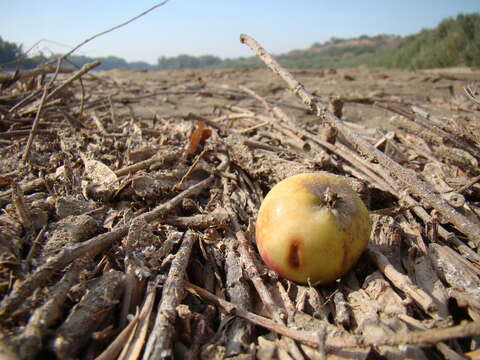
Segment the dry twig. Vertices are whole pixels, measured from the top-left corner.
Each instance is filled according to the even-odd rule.
[[[288,84],[290,88],[302,101],[306,105],[313,109],[319,118],[328,122],[335,128],[362,154],[378,161],[388,173],[395,177],[401,185],[408,189],[413,194],[422,199],[425,204],[434,208],[444,217],[445,221],[449,222],[455,225],[457,229],[470,239],[476,246],[480,246],[480,223],[475,223],[452,207],[442,198],[433,192],[426,183],[419,179],[413,171],[405,168],[397,163],[363,139],[362,137],[355,133],[331,112],[327,110],[326,106],[305,89],[306,88],[286,70],[264,49],[252,38],[247,35],[243,34],[240,37],[241,42],[247,44],[264,62],[272,71],[280,76]]]

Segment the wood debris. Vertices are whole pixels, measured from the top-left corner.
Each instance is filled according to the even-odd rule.
[[[77,71],[61,67],[50,84],[57,67],[47,66],[0,79],[0,300],[0,352],[23,359],[51,358],[148,359],[172,358],[233,359],[365,359],[379,356],[389,359],[457,359],[478,357],[480,332],[480,142],[480,108],[471,81],[440,79],[441,85],[455,87],[454,95],[434,86],[428,73],[415,72],[420,90],[409,89],[412,72],[344,70],[290,73],[282,69],[247,35],[241,39],[259,53],[266,64],[286,81],[265,70],[222,70],[143,72],[120,70],[92,73],[95,62]],[[254,228],[257,211],[268,189],[289,175],[320,170],[346,175],[369,208],[374,225],[370,245],[354,269],[343,278],[325,286],[303,286],[278,277],[262,263],[255,247]],[[299,106],[295,96],[300,96],[306,107]],[[392,82],[396,78],[404,80],[401,86]]]

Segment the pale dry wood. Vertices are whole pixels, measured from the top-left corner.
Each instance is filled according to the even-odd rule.
[[[396,270],[385,256],[377,250],[371,247],[367,247],[367,253],[380,270],[394,285],[396,287],[412,298],[422,309],[428,313],[436,311],[436,306],[434,301],[431,296],[414,284],[412,282],[408,276],[403,274]]]
[[[125,343],[135,331],[140,317],[140,314],[137,313],[130,322],[117,336],[101,354],[94,359],[97,360],[112,360],[117,359],[125,344]]]
[[[156,288],[153,282],[151,282],[148,287],[147,290],[146,298],[141,310],[139,324],[136,329],[134,336],[132,340],[127,347],[124,348],[119,356],[118,360],[135,360],[139,359],[142,350],[145,344],[145,340],[147,336],[148,328],[150,323],[150,319],[155,299]]]
[[[49,331],[49,327],[53,326],[64,313],[64,303],[67,298],[68,292],[71,288],[77,282],[81,271],[85,265],[85,261],[80,259],[74,262],[61,279],[52,287],[52,291],[47,300],[33,312],[27,324],[21,333],[13,340],[18,344],[17,348],[18,353],[22,359],[35,359],[42,348],[44,340]]]
[[[90,63],[83,65],[81,69],[73,75],[67,79],[54,89],[50,92],[48,92],[48,88],[50,83],[46,85],[44,93],[46,93],[44,101],[45,102],[51,99],[56,96],[64,89],[76,80],[78,79],[86,73],[101,64],[101,62],[97,60]],[[31,113],[38,112],[41,107],[41,103],[37,104],[34,104],[29,108],[20,112],[20,115],[26,115]]]
[[[142,359],[161,359],[173,357],[173,338],[175,331],[176,308],[181,302],[183,298],[185,272],[190,258],[190,254],[197,237],[192,231],[186,231],[180,248],[176,254],[171,266],[167,279],[163,287],[162,294],[153,330],[149,335],[144,354]]]
[[[98,328],[119,301],[122,291],[123,273],[113,270],[103,274],[92,286],[81,299],[75,308],[74,307],[60,327],[55,331],[55,335],[52,341],[53,351],[58,358],[72,358],[79,354],[84,346],[89,342],[92,335]]]
[[[327,349],[338,349],[365,346],[378,346],[387,345],[391,346],[404,345],[430,346],[446,340],[480,335],[480,323],[474,322],[464,322],[459,325],[445,328],[437,328],[420,331],[415,331],[399,334],[390,334],[387,336],[371,336],[368,341],[355,336],[345,334],[338,337],[330,337],[326,339],[326,345]],[[227,301],[220,298],[197,286],[190,283],[186,283],[186,290],[198,296],[223,308],[230,313],[243,318],[255,324],[289,337],[310,346],[318,347],[319,343],[318,337],[315,333],[301,330],[297,330],[278,323],[269,319],[246,311]]]
[[[318,337],[313,333],[292,328],[272,320],[247,311],[227,301],[222,299],[191,283],[186,283],[186,290],[200,297],[221,307],[229,313],[245,319],[255,324],[276,332],[310,346],[317,347],[318,343]],[[331,337],[326,340],[326,344],[327,348],[332,348],[355,347],[359,346],[358,338],[353,336],[344,334],[345,335],[335,338]]]
[[[42,66],[38,66],[34,69],[21,71],[11,74],[0,72],[0,84],[7,83],[7,82],[21,80],[29,78],[56,72],[61,73],[72,73],[75,69],[71,67],[62,67],[57,70],[57,67],[52,65],[44,65]]]
[[[20,186],[16,183],[13,183],[12,188],[12,203],[14,204],[16,212],[21,224],[28,230],[33,230],[33,223],[31,217],[30,212],[26,203],[25,202],[22,190]]]
[[[74,244],[60,250],[58,254],[49,258],[45,264],[37,268],[36,271],[20,283],[16,283],[14,289],[4,298],[0,304],[0,318],[8,317],[10,313],[16,309],[26,298],[32,294],[35,289],[44,285],[56,271],[59,271],[76,259],[82,257],[87,256],[92,257],[108,248],[115,242],[127,235],[129,227],[128,225],[123,225],[105,234],[101,234],[81,243]],[[159,205],[152,210],[139,216],[149,222],[151,222],[162,216],[180,203],[186,197],[192,196],[203,190],[216,178],[212,175],[187,189],[168,201]]]
[[[250,289],[242,269],[239,256],[236,251],[236,239],[231,233],[226,239],[225,274],[226,272],[226,293],[231,302],[245,310],[249,311],[252,306],[252,298]],[[253,328],[251,324],[244,320],[240,319],[234,319],[227,332],[226,356],[236,356],[249,350],[247,344],[251,343],[253,336]]]

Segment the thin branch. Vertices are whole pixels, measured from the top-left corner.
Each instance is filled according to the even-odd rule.
[[[173,347],[173,337],[175,333],[175,322],[177,314],[176,309],[180,304],[183,297],[185,272],[188,265],[192,248],[197,238],[192,231],[188,230],[185,234],[182,244],[173,261],[166,281],[163,287],[163,292],[154,326],[148,340],[143,358],[146,359],[153,359],[172,358],[173,354],[172,345]]]
[[[304,344],[316,347],[319,345],[318,338],[314,333],[296,329],[292,327],[288,327],[282,324],[262,316],[257,315],[241,308],[234,304],[222,299],[202,288],[187,282],[186,285],[186,290],[195,295],[214,304],[223,308],[228,313],[237,316],[282,335],[298,341]],[[333,337],[327,338],[326,343],[327,348],[340,348],[355,347],[360,345],[359,339],[354,336],[343,336],[339,337]]]
[[[454,224],[458,230],[468,237],[476,246],[480,246],[480,224],[472,221],[464,215],[460,213],[439,196],[424,182],[418,178],[414,171],[405,168],[371,145],[364,139],[354,132],[332,113],[297,80],[285,69],[264,49],[252,38],[247,35],[243,34],[240,37],[240,41],[248,45],[264,62],[273,72],[277,74],[288,84],[291,89],[303,102],[306,105],[316,112],[317,116],[329,123],[335,128],[362,154],[370,158],[378,161],[390,174],[396,178],[401,185],[420,198],[428,205],[437,210],[447,222]]]
[[[113,31],[126,25],[134,21],[152,11],[157,8],[162,6],[166,4],[169,0],[164,0],[139,14],[122,23],[115,26],[106,30],[96,34],[86,39],[71,50],[62,56],[61,59],[64,59],[72,54],[81,47],[91,41],[101,36]]]
[[[29,70],[21,71],[16,74],[16,80],[19,80],[39,76],[37,75],[42,75],[54,72],[56,71],[56,67],[51,65],[42,66]],[[12,80],[12,74],[4,73],[0,73],[0,84],[7,82]],[[63,67],[59,69],[59,73],[70,73],[74,71],[74,68],[68,67]]]
[[[62,249],[57,255],[50,257],[46,263],[41,266],[32,274],[17,286],[13,290],[9,295],[5,297],[0,304],[0,318],[8,317],[19,305],[39,287],[43,286],[51,277],[55,272],[59,271],[76,259],[87,255],[92,257],[108,248],[115,242],[120,240],[128,233],[129,225],[123,225],[108,233],[98,235],[86,241],[72,245]],[[206,188],[213,180],[215,176],[212,175],[187,189],[165,203],[159,205],[152,210],[139,216],[144,218],[148,222],[153,221],[168,212],[180,203],[185,198],[193,195]],[[129,224],[136,219],[134,217]]]
[[[411,282],[409,277],[397,271],[389,261],[383,254],[369,246],[368,250],[368,254],[374,263],[376,264],[379,269],[394,285],[396,287],[404,292],[420,305],[425,312],[430,313],[436,311],[436,307],[434,301],[431,296]]]

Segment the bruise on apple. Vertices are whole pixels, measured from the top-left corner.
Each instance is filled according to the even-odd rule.
[[[302,257],[301,254],[301,240],[300,240],[296,238],[291,239],[291,243],[289,251],[288,261],[292,268],[299,268],[300,266],[300,262]]]

